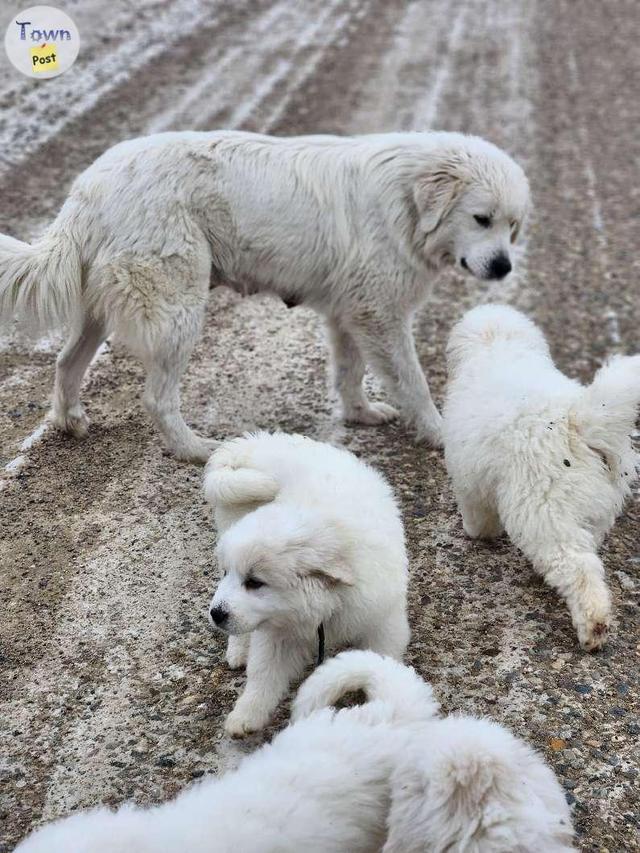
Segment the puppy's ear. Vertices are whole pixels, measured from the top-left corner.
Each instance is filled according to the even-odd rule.
[[[428,235],[434,232],[446,218],[452,210],[466,183],[462,164],[454,154],[450,156],[441,156],[433,162],[417,180],[413,189],[414,200],[419,216],[420,227],[423,233]]]
[[[333,520],[322,520],[307,529],[292,545],[298,573],[304,577],[314,577],[329,585],[343,584],[352,585],[355,581],[349,558],[349,544],[347,532],[339,523]]]
[[[343,584],[344,585],[354,585],[354,580],[353,573],[350,567],[346,563],[336,562],[332,562],[312,571],[308,572],[307,576],[316,578],[324,582],[329,585]]]

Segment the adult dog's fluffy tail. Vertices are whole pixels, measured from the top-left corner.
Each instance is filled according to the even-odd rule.
[[[41,329],[59,327],[69,319],[80,302],[81,280],[81,266],[78,248],[68,232],[54,226],[37,242],[32,245],[5,235],[0,235],[0,323],[6,323],[14,317],[24,319],[30,326]]]
[[[640,356],[615,356],[597,372],[591,385],[587,387],[575,408],[575,417],[581,434],[589,446],[606,453],[616,453],[634,428],[640,402]]]
[[[306,717],[315,711],[335,704],[348,693],[361,690],[366,694],[367,704],[376,703],[385,705],[384,719],[389,722],[414,722],[432,719],[438,712],[438,704],[434,699],[431,687],[418,676],[414,670],[390,658],[382,656],[370,651],[346,651],[320,666],[302,685],[293,704],[292,719],[296,721]]]

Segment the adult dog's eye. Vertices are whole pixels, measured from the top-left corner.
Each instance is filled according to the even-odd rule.
[[[252,577],[248,577],[244,582],[245,589],[250,590],[256,590],[265,586],[264,582]]]
[[[485,228],[489,228],[491,225],[491,216],[475,215],[474,216],[475,221],[482,227]]]

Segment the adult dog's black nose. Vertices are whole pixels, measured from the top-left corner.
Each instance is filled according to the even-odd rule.
[[[229,616],[229,613],[224,607],[217,605],[210,608],[210,614],[211,618],[215,625],[222,626],[227,620]]]
[[[488,277],[491,279],[501,279],[511,272],[512,266],[509,257],[505,254],[502,253],[495,256],[491,261],[488,272]]]

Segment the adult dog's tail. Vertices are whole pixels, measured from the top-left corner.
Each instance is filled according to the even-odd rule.
[[[68,232],[54,225],[40,240],[33,244],[25,243],[0,233],[0,323],[5,323],[16,317],[24,320],[32,327],[41,329],[59,327],[71,317],[80,302],[81,282],[81,265],[78,247]]]
[[[439,706],[433,696],[431,687],[420,678],[413,669],[403,665],[391,658],[382,656],[370,651],[346,651],[328,661],[316,670],[303,684],[299,690],[293,705],[292,720],[296,721],[308,716],[316,710],[333,705],[350,692],[363,691],[367,698],[367,704],[361,709],[365,714],[369,705],[383,706],[385,721],[402,723],[429,720],[437,714]],[[378,720],[381,715],[373,713],[372,721]]]

